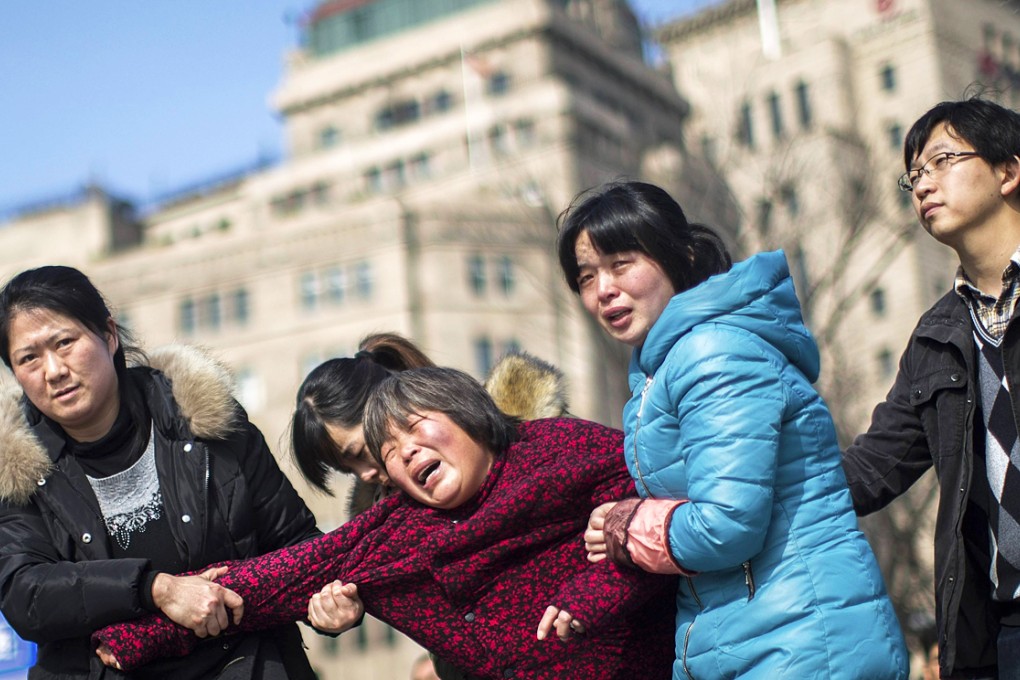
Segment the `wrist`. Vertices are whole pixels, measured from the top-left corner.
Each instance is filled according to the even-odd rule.
[[[151,596],[151,601],[154,607],[161,611],[166,603],[168,598],[171,581],[171,576],[162,572],[155,572],[151,584],[149,591]]]
[[[603,528],[607,555],[612,561],[622,566],[633,568],[638,568],[631,558],[627,548],[629,526],[633,516],[642,503],[641,499],[635,498],[629,498],[615,504],[606,515]]]
[[[139,599],[141,608],[151,613],[157,613],[161,611],[159,605],[156,604],[154,592],[154,584],[156,580],[164,572],[159,572],[155,570],[151,570],[143,573],[139,588]]]

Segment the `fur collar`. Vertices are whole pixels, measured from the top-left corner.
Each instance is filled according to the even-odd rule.
[[[236,410],[232,396],[233,382],[229,368],[206,351],[186,345],[174,345],[157,349],[149,354],[149,366],[164,373],[171,382],[173,397],[192,434],[197,438],[220,439],[228,435],[235,427]],[[22,410],[21,403],[23,393],[9,372],[5,370],[0,373],[0,500],[19,505],[26,503],[38,487],[38,481],[51,473],[52,464],[50,456],[33,434]]]
[[[492,368],[485,382],[485,387],[497,405],[504,413],[525,420],[563,416],[567,410],[564,375],[557,368],[525,352],[514,352],[506,355]]]

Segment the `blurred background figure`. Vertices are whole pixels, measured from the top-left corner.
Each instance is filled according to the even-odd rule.
[[[410,680],[439,680],[431,657],[427,654],[422,654],[413,664],[411,670]],[[925,680],[928,680],[926,675]]]

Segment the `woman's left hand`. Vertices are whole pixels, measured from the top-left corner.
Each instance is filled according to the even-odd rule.
[[[544,640],[554,628],[557,635],[563,642],[570,639],[576,634],[582,634],[586,632],[585,625],[573,617],[570,613],[555,606],[549,606],[543,616],[538,628],[537,634],[538,640]]]
[[[102,644],[97,648],[96,653],[104,665],[120,670],[121,670],[121,666],[116,658],[105,644]]]

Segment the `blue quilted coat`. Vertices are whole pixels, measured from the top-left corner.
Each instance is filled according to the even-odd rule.
[[[908,660],[903,638],[872,552],[854,516],[829,410],[811,384],[819,374],[819,353],[804,323],[783,252],[756,255],[694,288],[674,296],[630,362],[632,396],[624,410],[626,462],[642,497],[690,499],[675,512],[670,527],[670,548],[681,566],[698,574],[682,580],[677,597],[676,658],[673,679],[750,678],[854,678],[873,680],[908,677]]]

